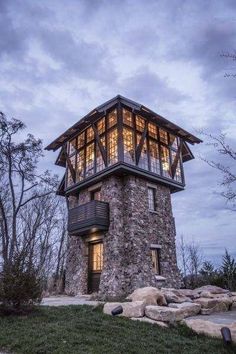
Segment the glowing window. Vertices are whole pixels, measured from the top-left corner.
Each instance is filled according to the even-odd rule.
[[[109,128],[113,126],[117,123],[117,111],[116,109],[114,110],[110,113],[109,112],[108,119],[108,126]]]
[[[67,167],[67,186],[71,186],[73,183],[74,185],[74,183],[71,172],[69,167]],[[70,161],[73,169],[75,169],[75,155],[74,155],[70,157]]]
[[[157,139],[158,135],[157,134],[157,128],[155,124],[149,122],[148,124],[148,128],[149,136],[153,138]]]
[[[90,176],[94,174],[94,142],[86,147],[86,177]]]
[[[123,132],[124,150],[124,161],[130,164],[135,164],[135,156],[134,137],[134,133],[131,129],[125,128],[123,128]]]
[[[91,270],[94,271],[102,271],[103,267],[103,243],[97,243],[92,246],[93,251],[92,252],[92,259]]]
[[[76,172],[76,181],[78,182],[84,179],[84,167],[85,163],[84,158],[84,149],[82,150],[80,150],[77,155],[77,159]]]
[[[147,145],[146,138],[145,138],[142,148],[139,160],[138,165],[140,168],[148,170],[148,162]],[[141,135],[139,134],[137,134],[137,144],[139,144],[141,139]]]
[[[166,147],[162,145],[161,148],[161,156],[162,168],[163,176],[167,177],[171,177],[170,166],[170,162],[169,149]]]
[[[78,144],[77,142],[78,149],[83,147],[85,143],[85,132],[81,133],[78,137]]]
[[[118,160],[118,138],[117,129],[113,129],[112,131],[108,132],[107,137],[107,152],[108,164],[109,166],[116,163]]]
[[[166,143],[164,144],[168,144],[168,133],[162,129],[159,129],[160,138],[161,142]]]
[[[104,161],[102,155],[102,154],[98,145],[97,143],[96,148],[96,171],[98,172],[104,169],[105,167]],[[104,148],[105,148],[105,137],[101,137],[103,138],[100,138],[100,140]]]
[[[133,125],[132,112],[129,111],[125,109],[123,109],[123,123],[131,127],[133,127]]]
[[[182,176],[181,171],[180,160],[179,158],[177,164],[175,174],[173,178],[178,182],[182,183]],[[174,151],[171,152],[172,156],[172,164],[176,164],[176,161],[177,153]]]
[[[159,150],[158,143],[155,141],[150,139],[149,142],[149,146],[150,162],[150,166],[151,172],[153,172],[157,174],[160,174],[160,165]]]
[[[97,127],[98,133],[99,135],[105,132],[105,117],[104,117],[97,122]]]
[[[141,132],[144,130],[145,125],[145,121],[142,117],[138,116],[136,116],[136,129]]]
[[[89,127],[87,130],[87,142],[89,142],[94,139],[94,132],[92,127]]]
[[[171,134],[169,134],[170,140],[170,146],[175,149],[179,148],[178,147],[178,137],[175,136]]]
[[[69,155],[71,155],[76,152],[76,139],[73,139],[73,140],[69,142]]]

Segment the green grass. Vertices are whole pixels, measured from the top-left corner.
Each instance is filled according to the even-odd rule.
[[[81,354],[103,354],[107,353],[112,354],[142,354],[154,354],[168,353],[195,354],[199,353],[204,354],[213,354],[236,353],[236,347],[227,348],[223,345],[222,340],[209,338],[202,335],[197,335],[185,327],[181,326],[175,328],[167,329],[159,328],[158,326],[129,320],[130,319],[113,317],[103,314],[100,309],[93,310],[90,306],[67,306],[65,307],[42,307],[35,312],[27,316],[18,317],[14,316],[4,317],[0,317],[0,349],[4,349],[12,353],[37,354],[55,353],[62,354],[68,354],[72,353]]]

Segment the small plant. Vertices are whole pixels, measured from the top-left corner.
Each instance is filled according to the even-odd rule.
[[[33,266],[25,262],[23,255],[17,255],[14,259],[10,264],[5,267],[1,274],[0,283],[0,301],[2,302],[1,309],[1,313],[6,315],[11,313],[18,314],[26,313],[32,310],[35,304],[40,303],[42,294],[41,282],[38,276],[36,271]]]

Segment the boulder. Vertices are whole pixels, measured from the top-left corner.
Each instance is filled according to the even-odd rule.
[[[122,306],[123,310],[123,313],[118,316],[130,317],[128,318],[137,317],[144,317],[145,303],[144,301],[135,301],[133,302],[125,302],[121,303],[115,302],[108,302],[104,304],[103,311],[106,315],[107,314],[111,315],[111,311],[117,307],[118,306]]]
[[[199,294],[206,291],[211,293],[214,294],[224,294],[229,293],[229,290],[224,289],[213,285],[207,285],[194,289],[194,293],[199,293]]]
[[[193,300],[194,299],[200,297],[199,294],[194,292],[194,290],[190,289],[178,289],[178,293],[183,296],[187,297]]]
[[[230,306],[231,304],[232,306],[232,300],[228,297],[225,296],[224,298],[204,298],[202,297],[194,300],[194,302],[201,305],[201,314],[204,315],[208,315],[214,312],[221,312],[228,311]]]
[[[193,303],[185,302],[183,303],[179,303],[181,304],[175,303],[170,303],[168,306],[172,308],[176,308],[180,310],[183,317],[184,318],[196,315],[200,312],[201,308],[201,305],[196,303]]]
[[[232,303],[231,309],[233,310],[236,310],[236,294],[234,297],[234,295],[231,297]]]
[[[221,332],[221,328],[226,326],[225,325],[224,323],[220,324],[207,321],[199,319],[190,319],[186,318],[182,322],[194,331],[198,333],[198,334],[202,333],[209,336],[222,338]],[[230,323],[232,324],[227,324],[227,327],[230,329],[232,338],[233,341],[236,342],[236,323]]]
[[[179,317],[180,311],[179,309],[167,307],[148,305],[150,306],[146,306],[145,311],[145,316],[156,321],[169,322],[173,323],[174,322],[179,321],[184,318],[183,317],[181,318]]]
[[[165,297],[167,303],[179,303],[188,302],[192,302],[192,300],[190,298],[183,295],[181,293],[179,290],[168,288],[162,288],[162,290],[161,290]]]
[[[135,318],[131,318],[131,320],[135,320],[137,321],[144,322],[157,325],[161,327],[168,328],[168,324],[164,322],[158,321],[156,321],[144,316],[145,317]]]
[[[163,305],[167,305],[165,298],[161,291],[154,287],[143,287],[145,288],[141,288],[134,290],[134,292],[127,297],[128,300],[137,301],[146,301],[144,302],[148,305],[158,305],[162,306]]]

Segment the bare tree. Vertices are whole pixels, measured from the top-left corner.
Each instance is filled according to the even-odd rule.
[[[36,243],[36,230],[44,225],[48,218],[45,219],[46,213],[43,215],[39,212],[34,214],[34,218],[30,216],[32,206],[35,208],[41,203],[46,203],[46,198],[53,193],[57,184],[57,176],[51,176],[47,170],[40,175],[37,169],[39,159],[42,155],[42,141],[33,137],[33,135],[28,134],[25,140],[19,142],[18,137],[25,128],[24,124],[19,120],[14,119],[8,120],[3,113],[0,113],[0,198],[1,232],[0,237],[3,266],[9,264],[13,260],[14,254],[27,245]],[[42,252],[41,256],[42,260],[45,256]],[[45,243],[44,248],[48,247]],[[31,246],[31,250],[35,249]]]
[[[201,134],[208,138],[207,145],[212,146],[216,150],[218,154],[220,160],[220,157],[224,157],[225,162],[221,162],[207,159],[207,158],[200,157],[204,161],[210,166],[220,172],[222,176],[221,186],[223,186],[223,191],[221,194],[232,207],[235,208],[236,196],[236,151],[227,143],[225,134],[221,134],[218,136],[213,135],[203,131],[201,131]]]

